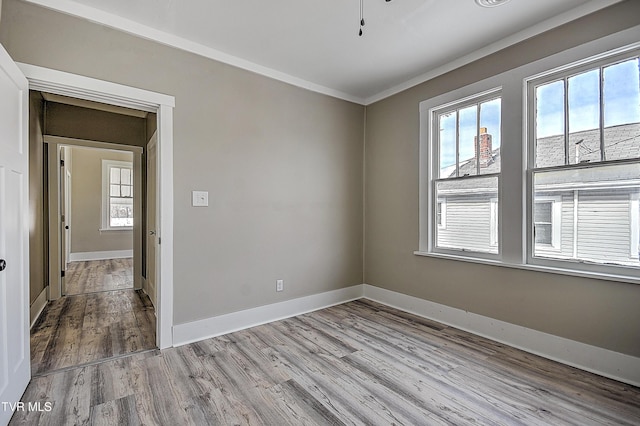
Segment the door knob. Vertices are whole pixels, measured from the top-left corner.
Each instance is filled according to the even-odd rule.
[[[68,224],[66,227],[65,225],[65,229],[68,230],[69,228]]]
[[[0,271],[4,271],[6,268],[6,261],[4,259],[0,259]]]

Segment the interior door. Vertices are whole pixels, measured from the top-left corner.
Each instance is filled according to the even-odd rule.
[[[0,260],[0,332],[0,401],[5,402],[0,408],[0,426],[8,423],[12,414],[10,403],[19,401],[30,379],[28,288],[29,277],[28,258],[29,226],[28,193],[28,83],[26,79],[0,44]]]
[[[147,157],[146,161],[147,179],[147,233],[147,259],[146,263],[147,269],[146,273],[147,293],[155,307],[156,306],[157,260],[157,246],[158,242],[157,233],[157,140],[157,135],[155,132],[147,145]]]
[[[66,295],[66,280],[65,278],[68,260],[67,253],[68,235],[67,231],[68,227],[68,216],[69,212],[67,208],[68,207],[67,198],[67,181],[66,177],[67,173],[67,167],[65,163],[68,159],[66,158],[67,148],[63,146],[59,147],[61,160],[60,165],[60,203],[60,207],[61,215],[60,219],[61,223],[61,235],[60,244],[61,248],[60,253],[61,282],[60,281],[62,295]]]

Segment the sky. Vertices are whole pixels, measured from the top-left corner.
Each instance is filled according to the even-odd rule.
[[[604,83],[603,87],[604,121],[605,127],[640,122],[640,64],[638,59],[632,59],[603,68]],[[572,76],[568,80],[569,133],[599,128],[599,92],[600,68]],[[564,82],[560,80],[536,87],[536,109],[537,113],[536,134],[538,138],[564,134]],[[477,128],[476,120],[477,114],[476,106],[460,109],[459,118],[460,146],[460,162],[474,157],[474,139]],[[455,112],[441,117],[440,124],[440,163],[442,169],[455,164],[455,154],[456,116]],[[492,136],[494,150],[501,145],[500,99],[497,99],[480,104],[480,127],[486,127]]]

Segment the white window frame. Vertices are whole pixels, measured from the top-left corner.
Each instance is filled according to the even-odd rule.
[[[527,96],[527,82],[536,78],[619,55],[633,56],[629,53],[640,48],[636,31],[630,29],[595,40],[500,73],[425,99],[419,103],[420,131],[419,204],[419,244],[413,255],[550,273],[636,284],[640,284],[640,268],[619,266],[609,268],[580,262],[530,262],[532,234],[528,225],[532,220],[531,214],[532,184],[529,162],[534,152],[529,141],[531,131],[527,114],[531,106]],[[498,210],[500,223],[499,232],[500,255],[489,258],[476,252],[458,253],[449,253],[433,250],[434,218],[435,212],[432,176],[439,171],[433,167],[434,157],[430,143],[432,132],[432,110],[439,106],[474,96],[498,87],[502,89],[501,173]]]
[[[562,196],[545,196],[535,198],[534,203],[551,203],[552,208],[551,213],[551,223],[552,231],[551,233],[552,241],[550,245],[544,245],[546,249],[560,250],[561,248],[562,213]],[[532,222],[534,226],[535,224],[532,215]],[[534,239],[534,245],[535,243],[535,237]]]
[[[640,193],[635,193],[630,195],[630,208],[631,236],[630,253],[630,257],[635,259],[639,259],[640,255]]]
[[[110,171],[112,167],[123,168],[127,168],[131,169],[131,178],[133,183],[134,175],[133,162],[129,161],[123,161],[104,159],[102,161],[102,203],[101,210],[102,214],[101,219],[101,231],[131,231],[134,226],[111,226],[110,221]]]
[[[591,163],[569,164],[536,168],[535,161],[536,156],[535,111],[535,90],[538,86],[592,70],[610,65],[640,56],[640,46],[636,44],[631,46],[566,65],[537,74],[524,80],[526,96],[526,109],[528,113],[524,115],[525,126],[527,130],[526,143],[528,156],[527,167],[527,186],[525,203],[527,208],[525,227],[527,236],[527,243],[526,264],[562,270],[572,270],[608,276],[625,277],[630,277],[635,280],[640,280],[640,268],[631,266],[604,264],[583,259],[567,258],[552,258],[535,255],[535,240],[533,232],[533,211],[535,199],[534,188],[534,177],[537,172],[571,170],[613,166],[617,164],[640,164],[640,159],[605,160]],[[600,126],[601,138],[604,130],[603,117],[601,112],[600,117]],[[565,120],[565,139],[569,131]],[[570,114],[565,103],[565,115]],[[601,97],[600,104],[601,109],[603,101]]]
[[[499,221],[498,206],[499,208],[498,198],[494,197],[490,199],[490,246],[498,246],[499,238]]]
[[[437,204],[444,199],[436,196],[436,186],[438,182],[446,180],[496,178],[498,179],[498,196],[495,201],[500,198],[501,186],[501,172],[445,179],[440,177],[439,134],[438,116],[448,111],[459,110],[472,105],[478,104],[498,98],[502,98],[502,88],[498,86],[485,91],[478,92],[428,109],[428,136],[428,144],[430,171],[428,175],[428,186],[429,190],[428,201],[429,205],[427,217],[429,230],[428,243],[428,252],[436,253],[494,260],[501,259],[501,248],[499,243],[500,225],[499,203],[495,210],[496,226],[492,222],[490,247],[497,247],[497,253],[479,250],[438,247],[436,243],[437,234],[436,229],[447,229],[437,225]],[[478,135],[480,133],[480,121],[476,123]],[[495,244],[491,244],[495,241],[493,235],[496,235]],[[445,219],[443,215],[443,224]]]

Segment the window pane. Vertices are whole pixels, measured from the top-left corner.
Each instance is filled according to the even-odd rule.
[[[121,188],[121,196],[124,197],[131,197],[131,188],[130,186],[122,185]]]
[[[541,244],[552,245],[552,224],[548,224],[536,223],[535,226],[535,244]]]
[[[446,229],[440,228],[436,230],[435,246],[441,248],[476,251],[480,252],[497,253],[499,248],[492,239],[492,230],[498,230],[497,214],[492,214],[492,201],[498,198],[498,177],[481,177],[437,182],[436,187],[436,198],[443,200],[446,204]],[[493,210],[497,212],[495,203]]]
[[[552,223],[558,227],[559,234],[556,251],[552,251],[536,245],[534,249],[534,256],[561,259],[569,259],[604,264],[640,266],[638,259],[638,241],[640,209],[637,202],[640,191],[640,164],[621,164],[609,166],[536,173],[534,177],[534,201],[554,196],[561,200],[560,224]],[[545,234],[536,225],[536,241]]]
[[[115,184],[119,184],[120,182],[120,168],[116,167],[111,167],[110,170],[110,183]]]
[[[126,168],[122,168],[121,171],[121,183],[124,184],[129,185],[132,183],[131,180],[131,169]]]
[[[456,120],[456,111],[445,114],[441,114],[439,117],[440,128],[439,126],[439,136],[440,172],[439,178],[456,177],[456,129],[457,125]]]
[[[600,137],[600,70],[596,69],[568,78],[569,131],[569,164],[577,164],[583,162],[595,162],[601,160]]]
[[[476,142],[477,136],[477,117],[478,105],[473,105],[459,110],[459,176],[471,176],[477,174],[476,150],[477,150]]]
[[[604,84],[603,84],[605,156],[606,160],[611,160],[640,157],[640,108],[640,64],[638,58],[631,60],[605,67],[603,71]]]
[[[133,205],[131,199],[115,198],[110,198],[110,226],[114,227],[133,226]]]
[[[562,80],[538,86],[536,90],[536,167],[545,167],[561,165],[565,165],[565,158],[564,135],[565,128],[564,119],[565,110],[564,103],[564,83]]]
[[[547,223],[551,223],[552,219],[552,202],[536,202],[534,212],[534,222],[538,223],[541,222]]]
[[[119,197],[121,196],[120,189],[120,185],[110,185],[110,196],[113,197]]]
[[[499,98],[480,104],[480,174],[484,174],[499,173],[501,168],[500,156],[501,134],[501,99]]]

